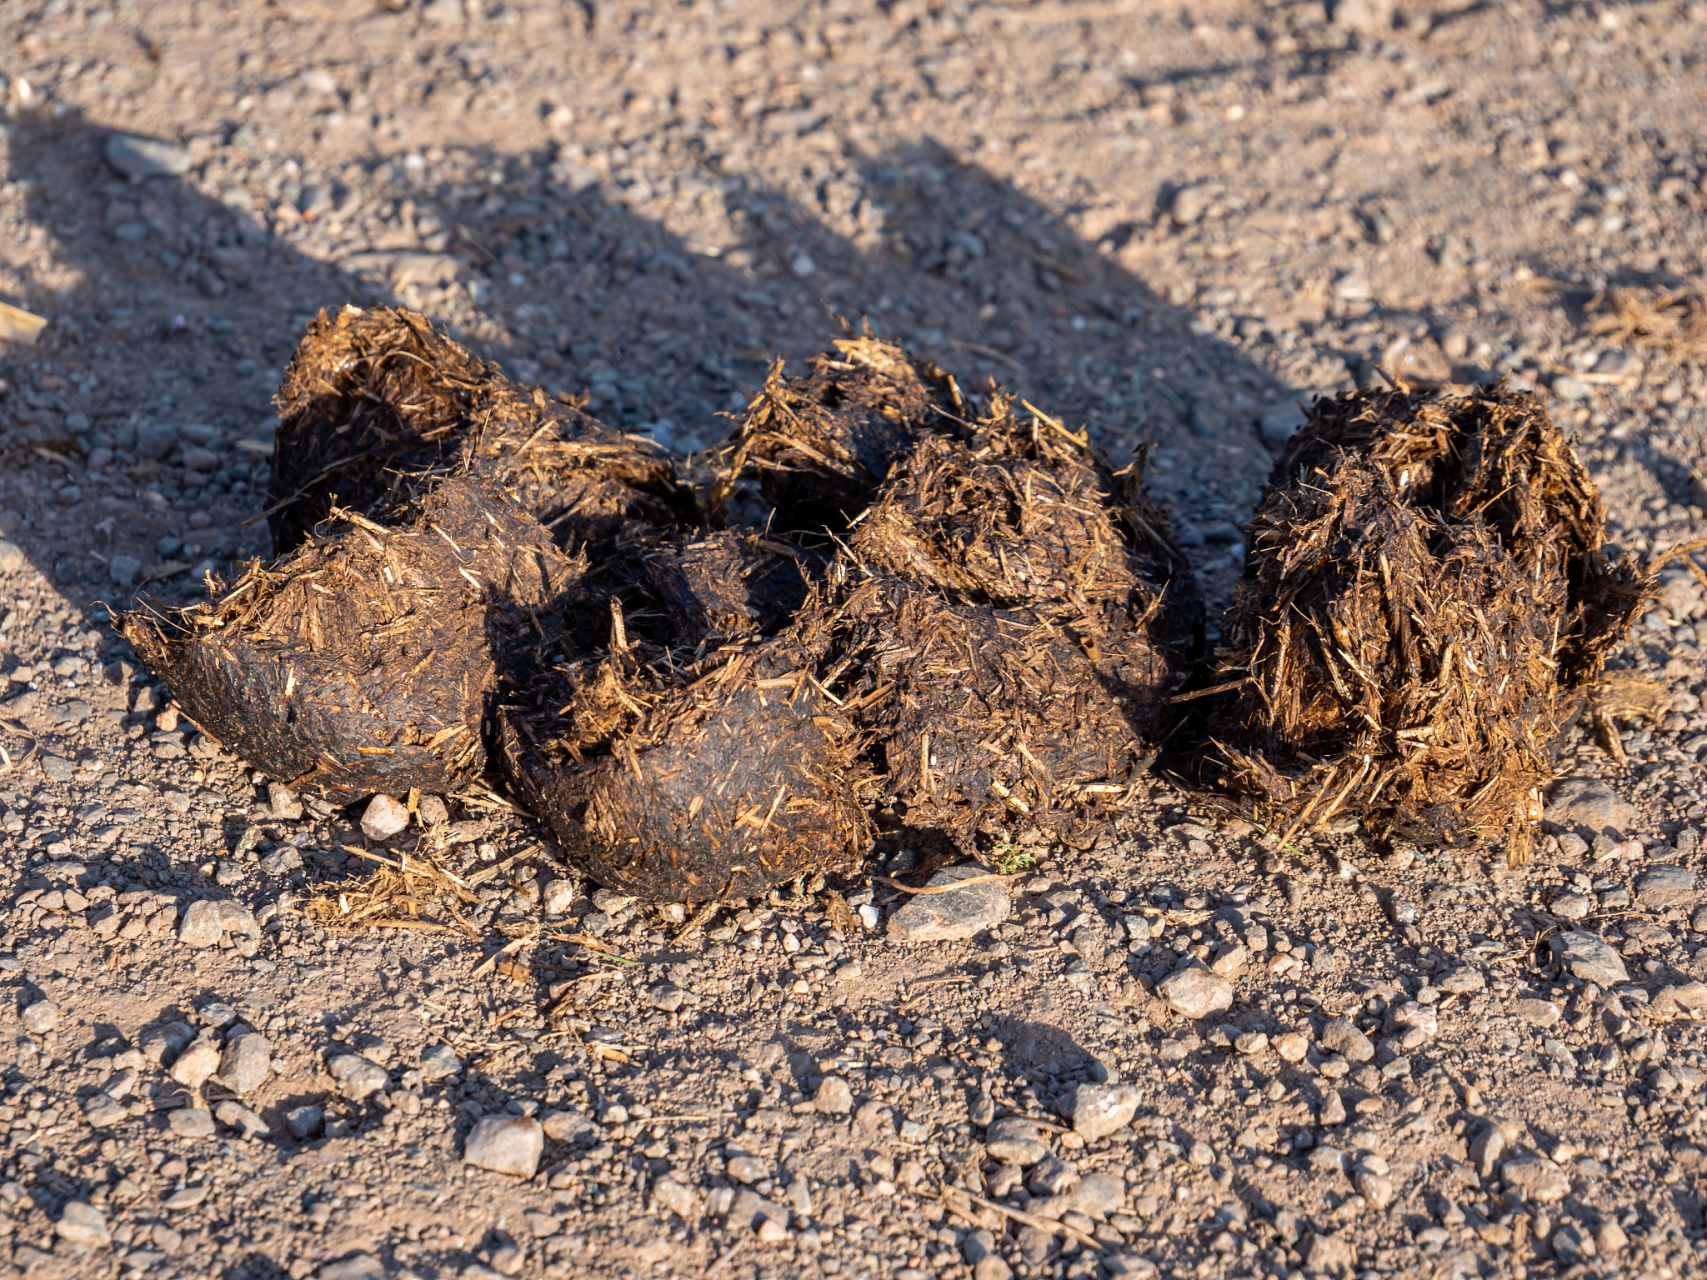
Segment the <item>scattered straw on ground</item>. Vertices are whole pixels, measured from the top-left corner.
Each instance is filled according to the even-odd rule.
[[[1595,295],[1589,306],[1591,332],[1625,346],[1638,346],[1656,349],[1676,360],[1692,362],[1707,360],[1707,291],[1699,288],[1656,289],[1625,287],[1609,289]]]

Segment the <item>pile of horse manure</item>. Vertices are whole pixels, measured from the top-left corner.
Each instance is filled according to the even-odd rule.
[[[869,504],[894,459],[923,434],[949,429],[965,406],[952,378],[933,364],[908,356],[897,346],[868,337],[836,340],[832,350],[816,357],[803,377],[784,377],[779,360],[733,432],[722,476],[710,499],[714,514],[720,513],[735,484],[744,476],[757,475],[762,497],[775,510],[774,528],[787,531],[839,531]]]
[[[1342,814],[1362,817],[1377,835],[1459,845],[1502,839],[1512,862],[1528,858],[1551,744],[1650,593],[1651,581],[1628,557],[1614,563],[1602,550],[1605,512],[1590,478],[1535,396],[1499,385],[1460,399],[1426,397],[1406,390],[1353,392],[1319,402],[1278,463],[1248,529],[1248,556],[1217,656],[1209,730],[1225,784],[1256,799],[1256,808],[1284,837]]]
[[[123,632],[197,725],[265,774],[330,802],[348,803],[378,792],[453,791],[479,776],[486,764],[486,724],[501,681],[528,667],[544,638],[562,631],[561,613],[585,578],[586,560],[564,555],[544,528],[490,482],[467,477],[443,480],[421,500],[415,516],[390,528],[336,508],[318,536],[268,567],[254,561],[232,586],[218,589],[214,600],[164,615],[142,608],[124,619]]]
[[[193,721],[265,774],[333,803],[414,789],[454,793],[494,771],[593,879],[655,899],[739,898],[820,871],[855,869],[872,844],[876,810],[885,805],[975,851],[1024,822],[1072,837],[1090,814],[1129,795],[1156,749],[1201,631],[1200,607],[1164,520],[1138,493],[1143,459],[1117,474],[1061,423],[993,394],[980,411],[942,371],[869,337],[841,340],[797,379],[775,370],[735,431],[704,514],[661,450],[514,383],[407,311],[347,309],[313,323],[281,387],[270,513],[277,560],[253,563],[209,602],[166,614],[145,606],[124,619],[125,633]],[[754,476],[773,511],[763,527],[717,528],[732,486]]]
[[[901,456],[872,507],[859,518],[810,627],[838,660],[825,682],[845,689],[847,706],[874,741],[886,787],[909,826],[943,830],[966,849],[1020,821],[1071,831],[1095,803],[1120,798],[1147,767],[1164,729],[1169,698],[1185,678],[1202,611],[1164,521],[1139,495],[1142,460],[1115,476],[1082,437],[1034,410],[1021,417],[999,396],[987,416],[966,424],[965,439],[928,438]]]
[[[692,495],[678,482],[667,454],[647,440],[613,431],[572,405],[551,401],[540,390],[523,388],[442,334],[417,314],[395,309],[346,307],[333,317],[321,312],[292,358],[276,400],[279,413],[268,507],[275,554],[284,554],[306,540],[335,505],[383,525],[446,474],[478,473],[503,486],[519,504],[553,530],[561,544],[602,549],[642,527],[669,528],[698,522]]]

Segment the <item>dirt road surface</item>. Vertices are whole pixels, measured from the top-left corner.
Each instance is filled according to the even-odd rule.
[[[1381,375],[1470,383],[1501,375],[1545,391],[1606,493],[1616,545],[1646,554],[1707,532],[1707,373],[1701,352],[1598,329],[1613,288],[1700,287],[1707,264],[1707,4],[1340,0],[1336,3],[613,2],[0,0],[0,299],[48,321],[33,343],[0,347],[0,829],[0,1272],[52,1277],[878,1277],[1697,1276],[1707,1273],[1705,797],[1707,596],[1678,574],[1613,663],[1666,685],[1658,720],[1622,725],[1623,769],[1586,728],[1566,743],[1538,857],[1513,870],[1495,852],[1377,847],[1350,823],[1292,850],[1157,777],[1088,849],[1023,844],[1037,866],[983,898],[963,940],[899,942],[911,850],[843,888],[856,917],[757,901],[683,937],[681,917],[598,892],[557,864],[529,821],[478,795],[427,805],[386,857],[422,840],[472,886],[462,928],[339,931],[303,914],[372,871],[357,811],[300,810],[177,716],[109,624],[140,592],[181,604],[265,544],[272,389],[307,319],[321,308],[395,300],[425,311],[507,370],[688,454],[715,444],[778,353],[796,362],[862,319],[979,385],[993,376],[1126,458],[1141,440],[1210,600],[1224,606],[1243,557],[1238,527],[1309,396]]]

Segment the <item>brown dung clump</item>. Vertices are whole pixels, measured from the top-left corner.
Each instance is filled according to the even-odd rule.
[[[283,554],[306,540],[335,505],[384,525],[445,474],[478,473],[502,485],[519,504],[553,529],[562,545],[604,549],[639,526],[668,527],[697,520],[692,494],[678,483],[668,456],[650,442],[614,431],[577,409],[517,384],[432,327],[425,317],[401,309],[345,307],[334,316],[321,312],[291,360],[276,400],[279,414],[268,508],[275,553]]]
[[[1201,609],[1162,519],[1139,495],[1141,460],[1117,477],[1085,441],[1035,410],[1022,416],[997,397],[988,416],[967,425],[967,439],[926,438],[901,457],[872,508],[857,521],[820,614],[807,624],[824,632],[838,661],[831,671],[858,722],[874,738],[888,790],[905,807],[907,825],[944,830],[967,849],[978,835],[1020,819],[1068,830],[1083,816],[1085,803],[1123,796],[1161,737],[1169,697],[1184,678]]]
[[[503,759],[513,789],[552,830],[569,859],[599,882],[650,898],[693,901],[748,896],[802,875],[855,868],[869,847],[868,774],[860,760],[857,728],[814,679],[815,657],[794,634],[732,642],[696,659],[693,650],[628,644],[619,615],[609,651],[568,665],[545,691],[561,704],[502,711]]]
[[[757,474],[764,499],[775,509],[774,528],[791,531],[840,530],[871,501],[894,459],[924,433],[949,429],[964,406],[952,378],[931,363],[911,357],[895,345],[867,337],[836,340],[833,350],[815,358],[804,377],[784,377],[780,360],[735,429],[721,480],[710,498],[713,514],[720,513],[735,484],[744,475]]]
[[[544,637],[560,630],[558,611],[585,574],[585,560],[566,558],[543,528],[490,482],[468,478],[443,481],[423,499],[415,517],[393,529],[336,509],[321,535],[270,567],[257,562],[212,601],[166,615],[138,609],[124,620],[124,633],[196,724],[264,773],[331,802],[347,803],[378,792],[454,791],[486,766],[486,721],[501,680],[529,661]]]
[[[1405,390],[1354,392],[1319,402],[1278,464],[1248,530],[1249,555],[1219,650],[1210,729],[1229,785],[1250,795],[1285,834],[1347,812],[1403,838],[1459,844],[1503,838],[1514,862],[1528,858],[1540,787],[1550,777],[1549,746],[1578,703],[1572,691],[1592,680],[1639,610],[1652,584],[1629,558],[1614,563],[1601,551],[1605,514],[1591,480],[1536,398],[1501,386],[1460,399],[1428,398]]]

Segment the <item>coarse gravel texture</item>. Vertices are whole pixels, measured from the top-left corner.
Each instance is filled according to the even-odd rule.
[[[1707,851],[1703,851],[1707,598],[1678,576],[1613,663],[1666,685],[1661,719],[1625,728],[1621,771],[1586,731],[1567,740],[1559,765],[1574,784],[1526,868],[1488,854],[1374,847],[1350,823],[1286,849],[1158,776],[1088,849],[1015,840],[1038,864],[1010,885],[1011,916],[965,940],[902,943],[884,931],[906,896],[880,878],[842,883],[855,919],[781,901],[723,913],[684,937],[685,911],[640,909],[561,868],[533,824],[479,796],[424,799],[391,854],[425,838],[476,888],[467,931],[317,929],[300,907],[365,875],[362,811],[307,807],[182,722],[108,624],[139,590],[182,604],[264,541],[271,394],[308,316],[353,300],[417,306],[507,369],[690,455],[713,445],[779,353],[796,362],[862,319],[977,384],[992,375],[1124,458],[1152,440],[1151,475],[1216,606],[1227,603],[1244,520],[1304,396],[1380,376],[1512,379],[1547,390],[1606,494],[1616,545],[1645,554],[1707,532],[1707,369],[1593,337],[1587,312],[1601,287],[1707,277],[1707,7],[1701,4],[1215,3],[616,3],[0,1],[0,299],[49,318],[36,344],[0,349],[0,822],[8,855],[0,872],[0,1271],[33,1277],[885,1276],[1643,1275],[1678,1280],[1706,1271]],[[1189,1020],[1156,992],[1192,964],[1223,980],[1177,983],[1213,1011]],[[892,847],[883,874],[907,882],[914,852]]]

